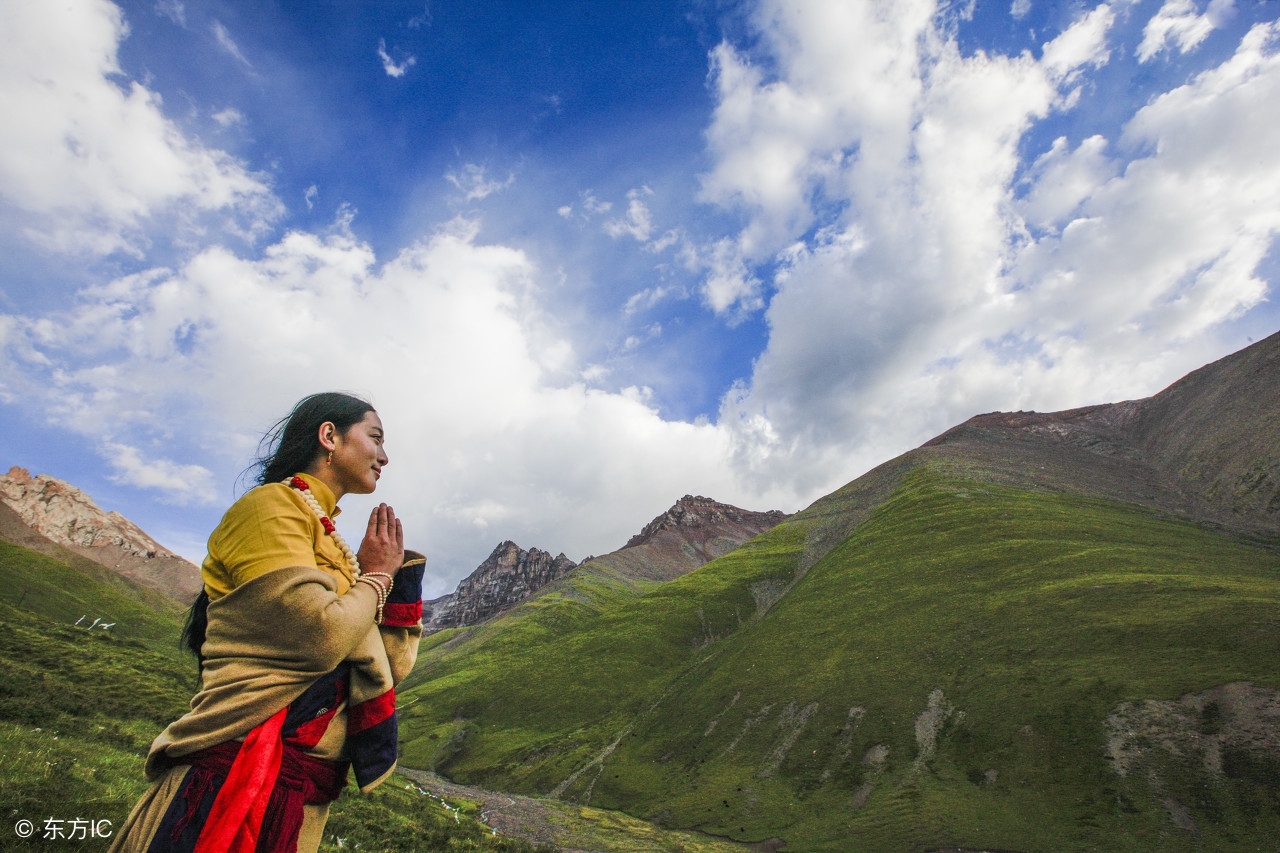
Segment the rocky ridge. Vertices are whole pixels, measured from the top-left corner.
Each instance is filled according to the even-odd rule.
[[[594,564],[636,580],[659,581],[674,579],[728,552],[787,518],[781,511],[754,512],[699,496],[686,495],[632,536],[623,548],[605,555],[587,557],[581,565]],[[424,631],[431,632],[446,628],[472,626],[510,609],[579,566],[563,554],[552,557],[549,552],[535,548],[525,551],[512,541],[505,541],[470,575],[460,582],[455,592],[424,603]]]
[[[476,624],[519,603],[549,583],[563,576],[578,565],[562,553],[553,557],[549,552],[536,548],[525,550],[508,539],[498,545],[486,560],[470,575],[460,582],[455,592],[424,603],[424,627],[427,632]]]
[[[1280,535],[1280,451],[1272,415],[1280,406],[1280,387],[1274,380],[1280,365],[1279,333],[1195,371],[1152,397],[1050,413],[1000,412],[978,415],[936,437],[915,453],[966,456],[966,463],[982,462],[985,476],[997,480],[1104,496],[1150,506],[1176,515],[1265,536]]]
[[[775,526],[788,517],[785,513],[775,510],[760,512],[746,510],[701,496],[686,495],[650,522],[622,548],[609,554],[584,560],[584,564],[592,562],[633,580],[646,581],[668,581],[686,574],[735,549],[747,541]]]
[[[162,546],[119,512],[105,512],[84,492],[66,482],[47,475],[32,476],[28,470],[15,466],[0,478],[0,499],[32,530],[51,541],[183,603],[188,603],[200,589],[199,568]]]
[[[753,536],[775,526],[787,517],[785,513],[775,510],[760,512],[745,510],[701,496],[685,495],[669,509],[645,525],[641,532],[630,539],[624,547],[629,548],[652,543],[665,531],[679,531],[680,536],[711,559],[720,555],[713,543],[720,539],[732,538],[727,535],[730,530],[746,530]]]

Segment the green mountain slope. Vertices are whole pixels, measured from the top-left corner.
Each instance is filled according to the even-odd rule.
[[[1266,837],[1280,827],[1270,772],[1280,767],[1265,749],[1244,760],[1253,773],[1220,778],[1179,767],[1153,789],[1144,775],[1120,777],[1106,757],[1106,719],[1125,699],[1171,698],[1236,681],[1280,688],[1280,556],[1216,532],[1124,504],[963,481],[926,467],[916,469],[855,533],[819,560],[765,613],[769,598],[792,581],[804,549],[804,513],[703,569],[557,631],[551,605],[508,628],[483,654],[433,662],[429,681],[412,691],[406,764],[434,756],[438,768],[461,780],[561,796],[742,840],[782,836],[792,849],[898,849],[964,846],[1025,850],[1106,849],[1188,849],[1213,837],[1220,850]],[[1198,835],[1172,836],[1167,798],[1195,819]]]
[[[423,656],[406,696],[405,763],[497,789],[543,793],[741,840],[784,839],[786,850],[1073,849],[1255,849],[1280,831],[1280,552],[1276,550],[1280,444],[1277,440],[1280,335],[1189,376],[1152,399],[1059,413],[980,416],[857,480],[728,555],[668,583],[647,583],[590,563],[500,620],[438,640]]]

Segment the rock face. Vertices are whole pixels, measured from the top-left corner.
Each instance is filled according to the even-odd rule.
[[[777,510],[758,512],[746,510],[701,496],[686,495],[666,511],[652,520],[620,550],[589,560],[603,564],[627,577],[640,580],[665,581],[679,577],[729,552],[787,518],[787,514]]]
[[[15,466],[0,479],[0,500],[15,512],[28,527],[48,539],[140,583],[154,588],[184,603],[190,603],[201,587],[198,567],[160,545],[132,522],[117,512],[104,512],[85,492],[63,481],[46,475],[33,476],[25,469]]]
[[[788,516],[777,510],[762,512],[745,510],[701,496],[686,495],[665,512],[651,521],[623,547],[629,548],[653,543],[661,539],[664,532],[671,531],[707,558],[704,563],[722,555],[748,539],[775,526]],[[741,538],[735,534],[746,534],[746,538]]]
[[[752,512],[704,497],[687,495],[650,522],[621,549],[599,557],[588,557],[584,561],[634,580],[661,581],[677,578],[728,552],[788,517],[780,511]],[[563,554],[553,557],[547,552],[536,548],[526,551],[506,540],[452,593],[424,604],[424,630],[430,632],[448,628],[474,625],[510,609],[578,566]]]
[[[476,570],[459,584],[455,592],[424,604],[424,628],[429,632],[451,627],[474,625],[519,603],[549,583],[561,577],[577,565],[562,553],[554,557],[549,552],[534,548],[526,551],[508,539],[500,544]]]

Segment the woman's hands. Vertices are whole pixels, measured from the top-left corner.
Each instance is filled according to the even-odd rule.
[[[393,509],[383,502],[371,512],[367,530],[357,555],[363,572],[381,572],[393,576],[398,572],[404,561],[403,529],[400,520],[396,518]]]

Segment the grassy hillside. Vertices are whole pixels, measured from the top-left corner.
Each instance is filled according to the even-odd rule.
[[[840,526],[827,501],[688,576],[646,591],[572,590],[536,601],[472,641],[442,643],[415,677],[428,680],[413,689],[405,762],[494,787],[557,793],[566,798],[746,841],[781,837],[795,850],[896,850],[959,846],[1040,851],[1068,849],[1254,849],[1280,831],[1280,764],[1267,749],[1240,747],[1208,704],[1195,738],[1223,740],[1228,758],[1215,765],[1139,744],[1122,777],[1108,757],[1108,719],[1125,700],[1171,699],[1235,681],[1280,688],[1280,556],[1226,535],[1121,503],[967,481],[948,468],[924,466],[885,479],[897,489],[843,540],[826,541]]]
[[[40,831],[24,842],[12,834],[15,821],[26,819],[42,828],[46,818],[107,820],[118,829],[146,787],[142,774],[144,754],[159,730],[186,710],[196,682],[194,659],[179,652],[176,641],[182,624],[177,609],[156,594],[135,590],[117,577],[98,578],[43,555],[0,541],[0,809],[7,819],[3,849],[102,852],[110,843],[100,838],[44,840]],[[463,800],[454,803],[460,812],[445,811],[438,802],[404,787],[404,780],[393,780],[370,796],[359,796],[350,786],[332,809],[323,850],[338,850],[336,838],[344,838],[344,849],[404,853],[446,851],[492,851],[532,853],[534,845],[490,832]],[[107,631],[72,625],[82,614],[116,624]]]

